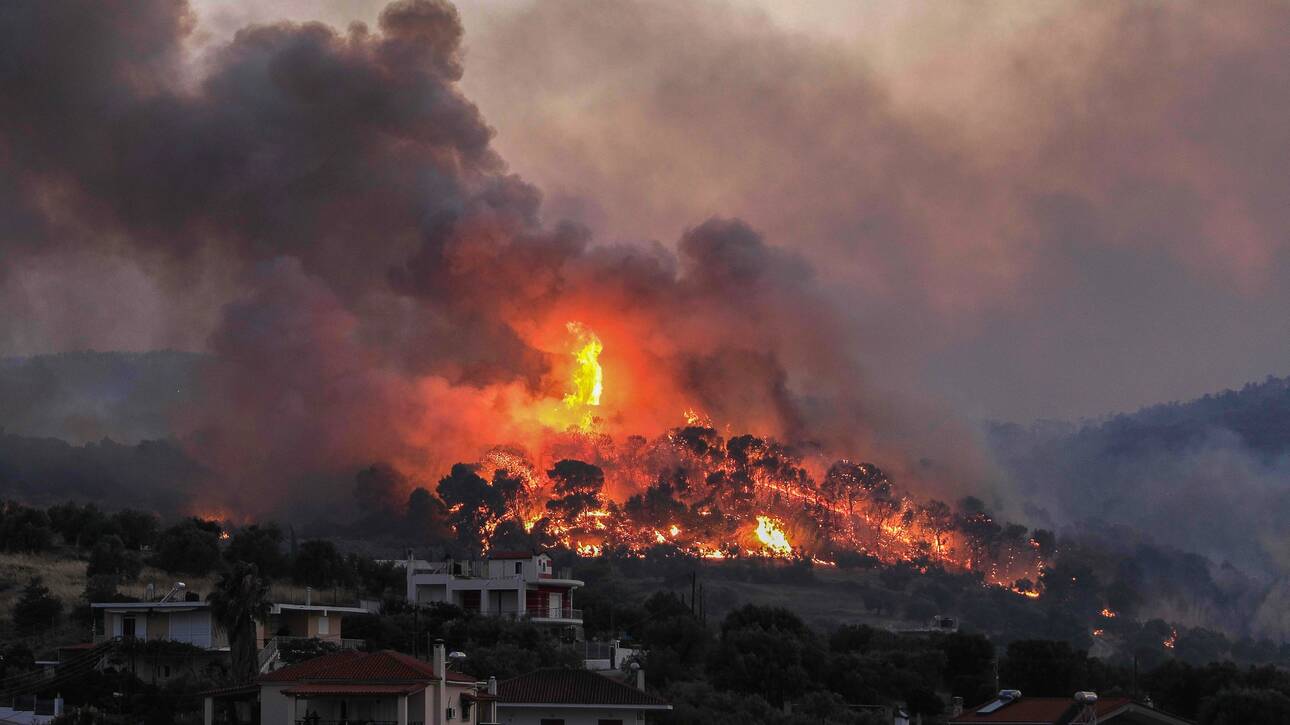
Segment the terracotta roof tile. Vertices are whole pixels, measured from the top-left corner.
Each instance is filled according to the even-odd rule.
[[[656,708],[669,707],[664,701],[630,686],[586,670],[549,668],[538,670],[498,683],[499,702],[503,703],[575,704],[635,706]]]
[[[327,654],[285,667],[260,677],[260,682],[287,682],[306,679],[321,671],[346,661],[363,656],[361,652],[347,650],[340,652]]]
[[[965,709],[962,714],[951,719],[950,723],[954,725],[970,723],[1005,723],[1015,725],[1057,725],[1068,722],[1077,712],[1076,706],[1071,698],[1039,698],[1023,697],[988,714],[980,714],[976,711],[990,703],[982,703],[971,709]],[[1095,707],[1099,718],[1131,702],[1129,697],[1101,699]]]
[[[421,683],[413,684],[397,684],[381,685],[359,684],[330,684],[325,683],[294,686],[283,691],[284,695],[310,697],[337,695],[362,696],[400,695],[411,694],[425,689],[426,685]]]
[[[349,651],[326,655],[284,668],[261,677],[260,682],[339,682],[362,683],[427,682],[436,680],[432,664],[398,652],[384,650],[379,652],[367,653]],[[455,672],[447,672],[447,680],[459,682],[475,682],[474,678]]]

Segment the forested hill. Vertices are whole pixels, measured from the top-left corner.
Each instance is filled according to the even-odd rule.
[[[1093,422],[1078,424],[1043,422],[1028,426],[994,423],[987,426],[987,439],[997,459],[1036,522],[1056,526],[1091,522],[1132,527],[1163,541],[1250,569],[1284,575],[1288,564],[1282,522],[1290,512],[1290,389],[1290,378],[1273,378],[1186,402],[1163,404]]]
[[[170,417],[176,405],[194,400],[197,375],[205,355],[171,351],[138,353],[81,351],[39,356],[0,358],[0,425],[13,434],[57,438],[78,444],[109,437],[122,443],[164,438],[171,434]]]
[[[170,514],[186,510],[199,487],[208,483],[208,473],[171,440],[144,441],[136,444],[122,444],[109,439],[77,446],[58,439],[21,436],[9,433],[0,426],[0,500],[11,499],[35,505],[46,506],[70,500],[92,501],[109,510],[127,506]]]

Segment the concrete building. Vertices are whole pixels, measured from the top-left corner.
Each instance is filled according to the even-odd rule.
[[[228,661],[229,644],[227,634],[213,618],[209,603],[178,585],[157,601],[99,602],[90,607],[103,618],[101,628],[93,634],[94,644],[113,640],[121,645],[105,657],[105,665],[131,671],[147,682],[162,682],[184,674],[207,675]],[[343,638],[342,616],[364,613],[369,609],[356,606],[280,603],[274,602],[267,621],[256,624],[261,670],[266,671],[278,665],[278,647],[290,640],[318,639],[345,648],[356,648],[362,641]]]
[[[569,569],[555,569],[549,556],[524,552],[498,552],[482,560],[432,562],[410,558],[401,563],[406,569],[407,601],[419,604],[446,602],[480,614],[528,619],[534,623],[570,627],[581,640],[582,611],[573,606],[573,591],[584,584],[573,577]]]
[[[393,651],[366,653],[345,651],[316,658],[260,676],[259,704],[261,725],[330,725],[334,723],[369,723],[373,725],[492,725],[496,723],[496,680],[485,683],[448,669],[444,645],[438,641],[432,649],[432,661],[428,663]],[[212,724],[213,704],[207,699],[206,724]]]
[[[497,709],[502,725],[642,725],[661,713],[672,709],[670,705],[644,691],[644,672],[636,670],[637,687],[632,686],[591,671],[568,669],[541,669],[499,683]]]

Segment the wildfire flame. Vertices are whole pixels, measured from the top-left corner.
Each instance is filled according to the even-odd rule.
[[[599,360],[603,347],[601,340],[592,330],[579,322],[571,321],[566,324],[566,329],[576,338],[576,348],[573,354],[575,365],[572,377],[572,391],[566,395],[563,400],[566,407],[581,415],[579,426],[583,431],[590,431],[594,426],[595,415],[591,409],[600,406],[603,389],[603,370]]]
[[[767,516],[762,515],[757,517],[757,527],[755,533],[757,537],[772,554],[779,556],[790,556],[793,551],[785,533],[776,522]]]
[[[984,511],[956,512],[944,503],[919,501],[899,491],[876,464],[841,459],[828,466],[772,439],[751,435],[722,436],[706,414],[689,408],[684,411],[687,425],[650,438],[639,436],[616,437],[599,429],[623,413],[600,414],[606,381],[600,358],[606,347],[589,326],[572,320],[562,325],[570,337],[560,346],[574,358],[562,392],[542,399],[534,416],[543,434],[531,451],[512,446],[492,449],[478,459],[477,472],[496,489],[501,504],[474,527],[484,551],[504,520],[528,533],[536,546],[560,546],[586,557],[612,553],[638,556],[655,547],[711,560],[743,557],[798,558],[829,567],[840,564],[839,554],[852,553],[890,564],[908,564],[923,572],[934,566],[982,573],[984,580],[1028,598],[1039,598],[1046,551],[1038,539],[999,525]],[[614,395],[612,406],[633,399]]]
[[[1101,611],[1101,616],[1105,618],[1114,618],[1118,616],[1116,612],[1108,608],[1104,607]]]

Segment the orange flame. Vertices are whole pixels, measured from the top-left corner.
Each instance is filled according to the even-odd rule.
[[[793,553],[793,549],[779,523],[767,516],[759,515],[757,519],[757,527],[755,531],[756,536],[771,554],[777,556],[789,556]]]

